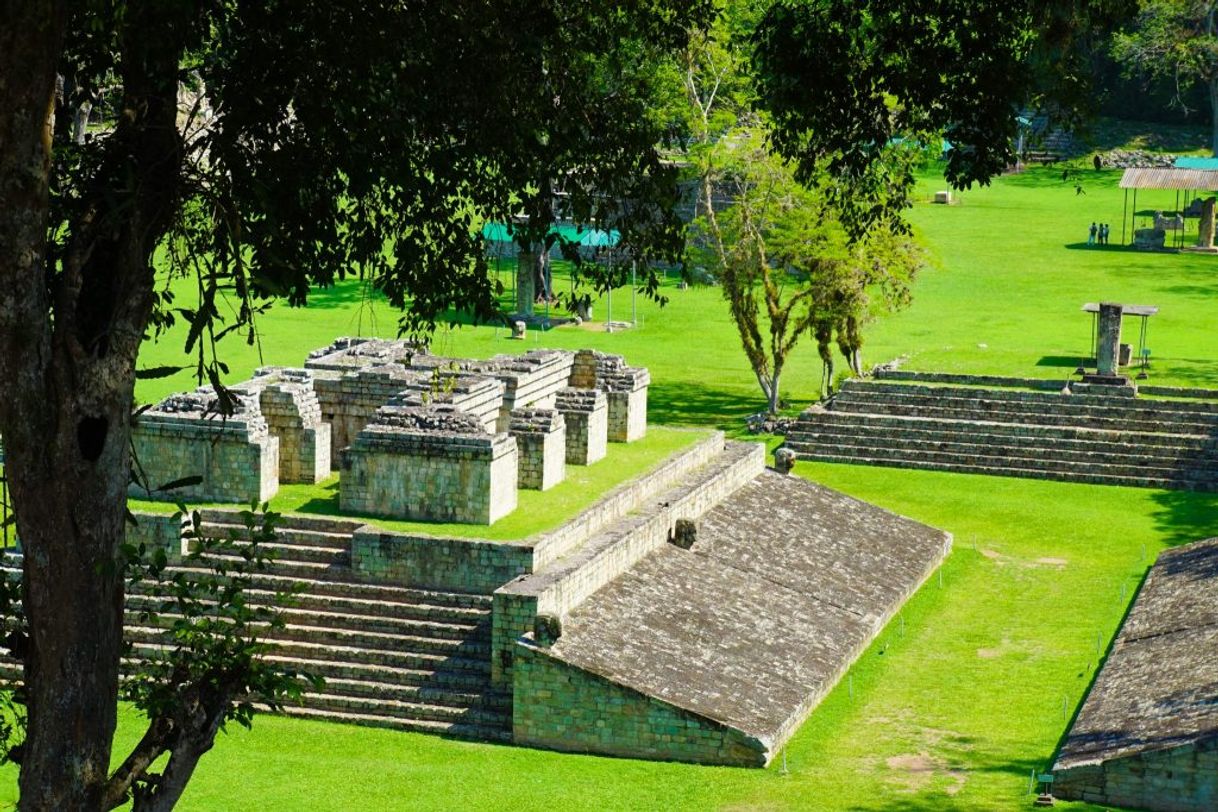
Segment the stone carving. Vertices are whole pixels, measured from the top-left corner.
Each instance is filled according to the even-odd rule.
[[[796,453],[791,449],[783,447],[778,449],[774,452],[775,470],[781,474],[790,474],[795,464],[797,457]]]

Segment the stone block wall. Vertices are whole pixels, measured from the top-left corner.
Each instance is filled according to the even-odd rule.
[[[1218,809],[1218,735],[1178,747],[1144,752],[1099,763],[1055,770],[1053,792],[1059,798],[1085,801],[1099,805],[1109,805],[1167,812],[1200,812]]]
[[[566,432],[565,420],[558,411],[537,409],[519,409],[513,411],[508,431],[517,441],[519,466],[518,487],[545,491],[565,479]]]
[[[484,431],[495,432],[503,401],[504,385],[496,379],[456,371],[451,367],[438,366],[409,382],[402,391],[388,399],[388,405],[401,405],[421,407],[447,405],[478,418]]]
[[[321,406],[323,419],[331,425],[331,467],[338,468],[342,449],[352,444],[380,408],[388,403],[391,398],[410,385],[418,383],[427,377],[425,373],[408,369],[399,363],[361,368],[351,372],[339,373],[322,370],[314,373],[314,388]]]
[[[416,588],[489,594],[506,582],[532,569],[532,549],[526,545],[457,538],[446,538],[379,531],[369,526],[356,531],[352,540],[352,567],[356,572],[404,586]]]
[[[180,560],[183,552],[182,537],[184,523],[188,524],[189,520],[184,517],[168,514],[157,514],[138,511],[133,513],[136,520],[136,525],[128,524],[126,528],[126,541],[136,546],[143,544],[148,550],[163,549],[170,562]]]
[[[580,548],[555,561],[540,543],[534,549],[534,574],[516,580],[495,591],[493,601],[492,658],[492,679],[501,684],[512,679],[512,653],[516,639],[533,628],[534,618],[541,613],[561,618],[593,593],[626,571],[649,553],[666,543],[678,519],[695,519],[761,473],[765,466],[764,445],[739,443],[730,447],[717,462],[677,489],[662,490],[654,486],[646,493],[655,500],[663,492],[663,502],[641,511],[635,521],[619,536],[600,535],[592,538]],[[551,567],[541,562],[555,562]]]
[[[490,524],[516,508],[517,447],[514,439],[505,434],[486,434],[475,417],[442,407],[423,409],[408,407],[383,407],[343,454],[340,482],[340,505],[344,511],[406,519]]]
[[[331,466],[330,426],[322,420],[321,406],[313,389],[312,374],[306,370],[267,367],[258,369],[251,380],[232,389],[258,398],[261,411],[271,433],[279,439],[279,479],[286,483],[315,483],[329,477]]]
[[[647,386],[630,391],[611,391],[607,393],[607,438],[609,442],[629,443],[645,437],[647,428]]]
[[[200,483],[167,491],[148,491],[136,485],[129,486],[129,495],[138,498],[170,501],[235,502],[266,501],[278,490],[279,441],[270,432],[254,398],[238,396],[233,415],[224,416],[219,413],[215,396],[208,389],[195,392],[171,396],[140,416],[132,432],[133,449],[150,489],[191,476],[202,476]]]
[[[571,387],[600,390],[608,394],[608,440],[612,442],[631,442],[646,435],[647,392],[650,382],[649,371],[645,368],[628,366],[622,356],[608,354],[593,350],[581,350],[575,353],[569,383]]]
[[[574,752],[592,752],[629,757],[755,767],[765,766],[769,755],[763,742],[721,723],[676,707],[559,661],[526,639],[516,645],[513,687],[513,740],[515,744]]]
[[[507,431],[513,410],[525,408],[553,408],[557,392],[567,387],[574,356],[570,351],[537,349],[518,355],[498,355],[486,361],[467,362],[469,371],[495,378],[504,384],[504,398],[497,426],[497,431]]]
[[[557,395],[555,407],[564,417],[566,424],[566,463],[578,465],[589,465],[602,459],[606,453],[608,416],[607,402],[602,392],[596,390],[569,388],[560,391]]]

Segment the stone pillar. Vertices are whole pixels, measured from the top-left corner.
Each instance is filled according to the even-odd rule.
[[[566,427],[563,416],[555,410],[524,409],[512,411],[509,432],[517,441],[519,470],[517,481],[520,488],[547,490],[565,479]]]
[[[1215,236],[1215,211],[1216,197],[1210,197],[1203,200],[1199,224],[1199,237],[1197,245],[1202,248],[1213,248]]]
[[[516,286],[516,313],[525,316],[531,316],[534,311],[534,304],[536,296],[535,279],[537,260],[537,253],[531,246],[528,250],[520,249],[517,253]]]
[[[603,458],[606,453],[608,419],[607,402],[603,393],[597,390],[567,388],[558,393],[556,400],[556,408],[563,416],[566,427],[566,463],[576,465],[589,465]]]
[[[1097,357],[1097,375],[1102,376],[1117,376],[1118,370],[1120,337],[1123,308],[1121,304],[1107,303],[1101,303],[1099,307]]]

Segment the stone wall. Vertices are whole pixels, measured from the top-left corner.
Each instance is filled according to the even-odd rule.
[[[469,371],[493,377],[504,385],[504,396],[497,431],[507,431],[512,410],[526,408],[553,408],[557,392],[567,386],[573,362],[574,354],[568,351],[537,349],[518,355],[498,355],[486,361],[465,362]]]
[[[189,519],[173,514],[156,514],[138,511],[132,512],[136,520],[136,525],[128,524],[126,528],[126,541],[136,546],[143,544],[147,550],[163,549],[171,563],[182,557],[182,535],[184,525],[189,523]]]
[[[1169,812],[1210,812],[1218,808],[1218,736],[1179,747],[1145,752],[1132,756],[1097,764],[1056,771],[1053,792],[1061,797],[1081,800],[1096,804]]]
[[[593,350],[579,350],[574,357],[570,379],[570,387],[586,389],[595,389],[605,392],[608,397],[608,440],[614,442],[632,442],[646,435],[647,392],[650,382],[649,371],[645,368],[628,366],[622,356],[608,354]]]
[[[517,447],[514,439],[505,434],[492,435],[483,431],[477,418],[445,407],[425,408],[384,406],[343,454],[340,482],[340,505],[344,511],[406,519],[490,524],[516,508]]]
[[[470,539],[436,537],[389,532],[366,526],[354,532],[351,545],[352,567],[356,572],[404,586],[416,588],[489,594],[508,581],[530,571],[532,566],[532,550],[528,545]]]
[[[565,388],[557,394],[555,407],[562,415],[566,423],[566,463],[578,465],[590,465],[605,457],[607,449],[607,402],[603,393],[597,390],[573,388]]]
[[[723,765],[761,767],[768,762],[765,745],[725,725],[675,707],[555,659],[526,639],[517,644],[513,717],[513,739],[516,744],[574,752],[592,752],[629,757],[694,762]]]
[[[341,372],[324,369],[314,371],[314,387],[321,407],[324,420],[331,424],[331,466],[337,468],[340,463],[342,449],[350,445],[382,406],[386,405],[392,397],[411,385],[424,382],[427,377],[425,372],[407,369],[398,362]]]
[[[518,487],[546,491],[565,479],[566,429],[564,417],[555,410],[533,409],[518,409],[513,411],[508,433],[517,440],[519,469]]]
[[[322,420],[321,406],[313,389],[312,375],[306,370],[271,367],[257,369],[251,380],[231,389],[258,398],[261,411],[271,433],[279,439],[279,480],[285,483],[316,483],[328,477],[331,469],[330,425]]]
[[[560,618],[596,591],[626,571],[645,556],[666,542],[678,519],[695,519],[763,471],[765,463],[764,445],[736,443],[696,475],[675,488],[656,477],[645,491],[652,500],[633,520],[616,528],[617,533],[593,535],[578,549],[566,554],[558,562],[539,544],[534,555],[534,574],[506,584],[494,593],[492,676],[500,683],[511,680],[511,653],[516,639],[531,629],[538,614],[548,614]]]
[[[174,395],[140,415],[132,431],[133,449],[148,486],[153,489],[190,476],[201,476],[200,483],[163,492],[130,485],[129,495],[136,498],[172,501],[217,502],[235,502],[266,501],[278,490],[279,440],[270,433],[255,398],[238,396],[233,414],[226,416],[219,413],[216,397],[208,390],[202,389],[197,392]]]

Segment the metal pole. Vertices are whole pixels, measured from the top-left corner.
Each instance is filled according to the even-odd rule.
[[[636,278],[637,262],[632,260],[632,274],[631,278],[632,298],[632,327],[637,325],[637,289]]]
[[[1126,221],[1128,214],[1129,191],[1126,187],[1124,191],[1124,197],[1122,221],[1122,228],[1121,245],[1127,245],[1126,240]]]

